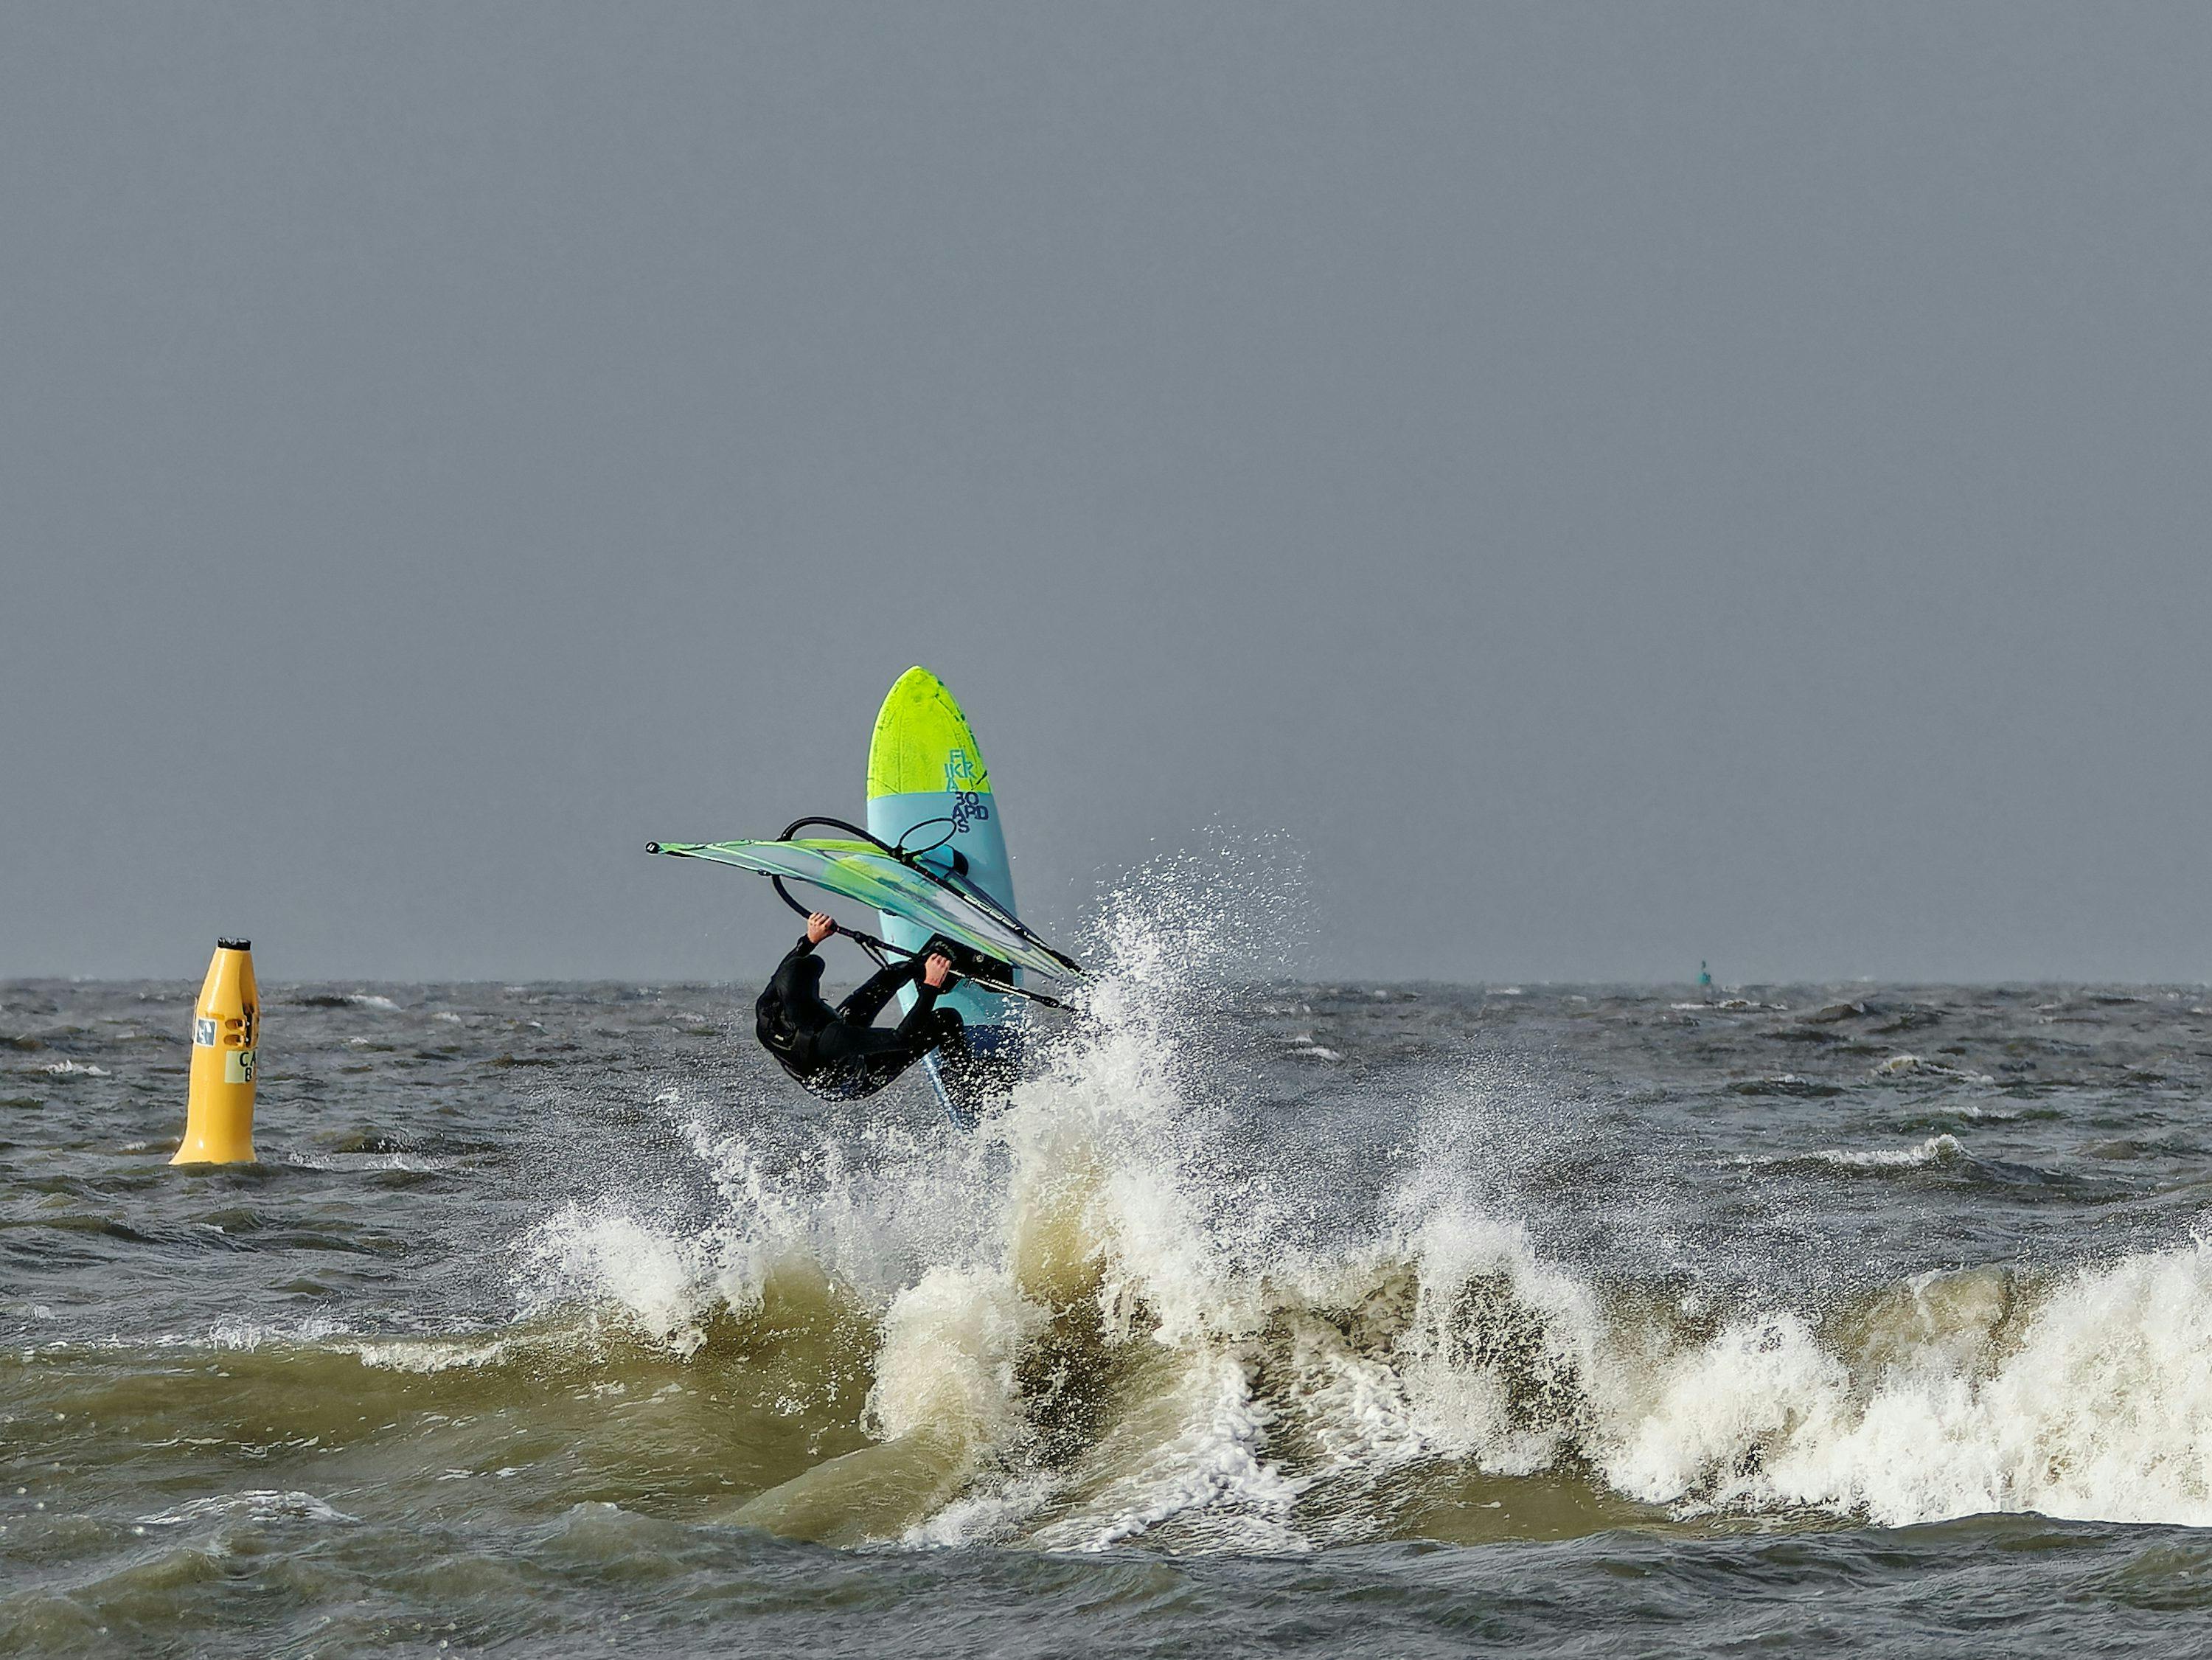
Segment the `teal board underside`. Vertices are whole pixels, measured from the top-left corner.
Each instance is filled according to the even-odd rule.
[[[981,890],[1010,915],[1016,914],[1008,854],[992,797],[981,797],[982,817],[975,811],[977,798],[946,791],[880,796],[868,803],[867,826],[872,834],[893,846],[907,836],[923,845],[935,834],[951,830],[943,846],[921,856],[923,863],[940,870],[951,870],[956,850],[967,862],[963,881]],[[956,1010],[969,1027],[971,1047],[987,1052],[1006,1041],[1006,1032],[1019,1018],[1018,1000],[963,982],[939,1002]],[[884,939],[905,950],[917,949],[929,939],[929,929],[892,912],[879,912]],[[912,993],[902,993],[902,1006],[911,1006]],[[925,824],[933,827],[919,835],[912,834]]]

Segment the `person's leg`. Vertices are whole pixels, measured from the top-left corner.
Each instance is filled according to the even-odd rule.
[[[836,1021],[816,1037],[817,1052],[826,1065],[873,1067],[880,1061],[890,1060],[902,1067],[924,1053],[937,1042],[936,1026],[925,1014],[918,1027],[915,1015],[910,1012],[898,1028],[888,1031]]]
[[[896,1031],[866,1033],[872,1050],[863,1063],[869,1079],[869,1092],[884,1086],[935,1049],[942,1064],[957,1072],[964,1067],[968,1058],[964,1024],[957,1011],[941,1008],[921,1012],[921,1019],[910,1013]]]
[[[817,1092],[837,1099],[856,1099],[873,1093],[896,1075],[903,1061],[904,1049],[895,1033],[838,1020],[833,1020],[813,1039],[822,1085]],[[887,1070],[882,1061],[888,1054],[899,1061]]]
[[[899,1043],[911,1048],[917,1056],[942,1041],[945,1020],[949,1018],[956,1028],[961,1022],[957,1012],[937,1007],[938,992],[924,984],[914,1004],[893,1031]]]
[[[964,1028],[957,1012],[934,1007],[934,998],[925,994],[895,1030],[879,1030],[841,1020],[833,1022],[815,1037],[816,1052],[824,1067],[842,1078],[866,1078],[866,1086],[860,1093],[871,1093],[893,1079],[935,1047],[957,1045],[959,1054],[965,1055]]]
[[[836,1010],[840,1021],[862,1027],[871,1025],[895,993],[917,977],[922,966],[917,958],[882,969],[847,997]]]

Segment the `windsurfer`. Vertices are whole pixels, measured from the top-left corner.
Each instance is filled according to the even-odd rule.
[[[933,1049],[943,1049],[948,1059],[965,1060],[965,1028],[957,1012],[935,1006],[951,976],[951,960],[942,953],[918,956],[878,971],[833,1009],[823,1000],[819,988],[824,966],[815,948],[836,931],[836,922],[823,912],[810,915],[805,933],[781,961],[756,1005],[757,1034],[763,1046],[787,1073],[814,1094],[833,1099],[855,1099],[875,1093]],[[872,1024],[894,994],[910,983],[916,988],[915,1004],[894,1029],[878,1031]]]

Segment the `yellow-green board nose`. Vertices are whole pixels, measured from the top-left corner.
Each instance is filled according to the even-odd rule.
[[[928,669],[918,666],[909,668],[891,687],[878,713],[870,747],[867,788],[869,799],[944,791],[990,793],[988,771],[965,715],[941,681]]]

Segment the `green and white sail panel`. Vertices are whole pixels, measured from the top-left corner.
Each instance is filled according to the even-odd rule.
[[[928,933],[937,933],[979,954],[1066,982],[1077,976],[1075,965],[1003,918],[988,899],[971,899],[869,843],[852,840],[799,838],[787,841],[738,841],[701,844],[654,843],[659,853],[710,860],[766,876],[800,882],[913,921]]]

